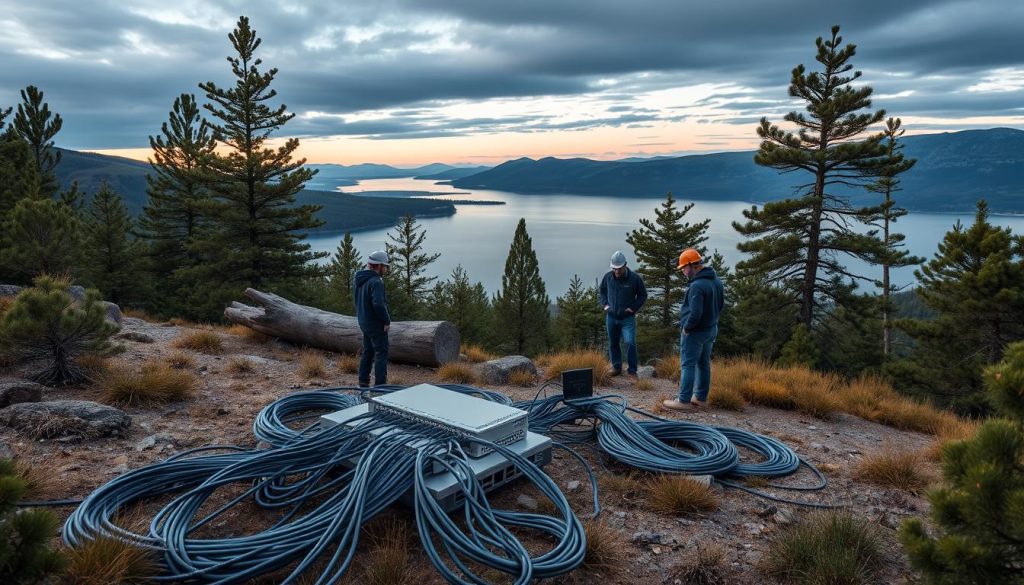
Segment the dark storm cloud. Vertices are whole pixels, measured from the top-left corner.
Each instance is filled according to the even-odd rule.
[[[20,87],[37,84],[66,122],[57,142],[71,148],[110,148],[146,145],[146,135],[157,133],[176,94],[199,93],[196,84],[208,80],[230,85],[228,32],[242,10],[264,41],[258,53],[268,66],[280,69],[275,85],[283,102],[295,113],[322,112],[335,117],[297,118],[285,128],[290,135],[322,136],[335,134],[401,138],[503,131],[573,130],[600,126],[633,126],[675,120],[632,105],[633,97],[654,90],[706,83],[721,85],[722,93],[677,107],[712,106],[731,123],[747,124],[763,115],[779,116],[793,108],[786,91],[791,69],[799,62],[814,66],[814,37],[826,35],[831,24],[842,23],[844,40],[859,45],[854,64],[876,90],[875,105],[901,116],[920,115],[943,117],[1020,115],[1024,89],[1002,93],[965,91],[994,68],[1024,68],[1024,41],[1018,31],[1024,19],[1024,3],[1014,0],[932,0],[924,2],[863,1],[843,4],[808,0],[727,0],[698,4],[668,0],[518,0],[514,2],[482,2],[478,0],[386,0],[378,2],[178,2],[50,1],[30,3],[0,0],[0,13],[7,22],[0,44],[0,105],[15,105]],[[460,119],[436,115],[435,106],[465,100],[585,95],[611,116],[575,121],[548,117]],[[382,119],[346,123],[344,118],[359,111],[398,109]]]

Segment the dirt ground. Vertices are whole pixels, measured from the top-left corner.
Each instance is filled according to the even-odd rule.
[[[298,373],[301,349],[279,341],[258,342],[217,330],[224,343],[224,353],[213,355],[172,348],[173,340],[191,328],[125,318],[124,331],[147,334],[155,342],[122,341],[127,349],[118,359],[134,363],[183,351],[193,356],[201,390],[193,400],[164,406],[124,408],[134,420],[127,438],[108,438],[76,443],[29,439],[8,428],[0,428],[0,440],[8,444],[18,459],[44,471],[47,478],[41,496],[49,499],[80,498],[121,473],[165,458],[181,450],[211,444],[256,445],[250,428],[255,414],[269,402],[295,391],[356,385],[356,375],[339,372],[337,354],[323,353],[328,362],[326,377],[309,380]],[[772,534],[799,518],[805,509],[718,486],[722,505],[714,512],[672,518],[650,511],[640,497],[601,490],[602,520],[621,535],[626,551],[619,571],[593,578],[607,583],[681,583],[676,574],[703,547],[720,547],[724,552],[723,575],[725,583],[750,584],[768,582],[757,567]],[[859,516],[872,520],[892,540],[891,557],[881,583],[909,583],[908,565],[895,541],[895,529],[904,518],[928,514],[926,499],[898,490],[860,483],[852,478],[853,466],[864,455],[892,448],[915,450],[929,446],[934,438],[921,434],[900,431],[844,414],[825,421],[792,412],[748,406],[743,412],[712,410],[682,414],[661,414],[714,425],[737,427],[776,437],[794,448],[804,459],[827,470],[828,488],[814,492],[768,491],[779,496],[811,502],[846,505]],[[563,489],[581,517],[591,513],[589,482],[579,463],[561,452],[545,469]],[[654,380],[654,390],[637,391],[635,379],[618,377],[597,392],[622,394],[635,406],[653,411],[660,400],[674,393],[675,385],[671,380]],[[408,385],[438,381],[433,369],[391,364],[389,382]],[[74,399],[100,401],[96,388],[50,389],[43,400]],[[231,375],[226,368],[234,356],[250,356],[255,364],[250,373]],[[525,488],[515,483],[494,497],[498,503],[514,506]],[[490,388],[520,399],[533,398],[539,386]],[[421,583],[443,582],[418,551],[414,561],[423,566]],[[584,452],[604,484],[610,473],[588,449]],[[808,484],[815,478],[804,470],[781,483]],[[24,372],[0,371],[0,379],[15,379]],[[63,519],[71,509],[56,509]]]

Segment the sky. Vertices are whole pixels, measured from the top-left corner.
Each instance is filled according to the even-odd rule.
[[[872,105],[900,118],[911,135],[1001,126],[1024,128],[1024,4],[1021,0],[824,1],[820,0],[391,0],[333,1],[0,0],[0,108],[18,104],[20,89],[35,84],[64,122],[57,146],[146,159],[149,135],[157,135],[177,95],[189,92],[206,101],[197,84],[210,80],[224,88],[234,83],[226,58],[233,52],[227,36],[243,14],[263,41],[257,52],[264,69],[277,68],[274,105],[283,103],[295,117],[272,136],[300,138],[299,154],[313,163],[382,163],[407,166],[436,162],[493,165],[513,158],[554,156],[602,159],[755,149],[757,121],[763,116],[778,123],[787,112],[803,107],[786,92],[793,67],[801,63],[814,70],[815,39],[839,24],[844,42],[858,45],[852,63],[875,92]]]

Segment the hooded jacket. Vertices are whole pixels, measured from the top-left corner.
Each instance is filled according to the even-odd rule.
[[[707,266],[691,278],[681,306],[680,326],[685,332],[705,331],[717,326],[719,316],[724,307],[724,286],[712,267]]]
[[[379,274],[373,270],[365,269],[357,272],[355,276],[355,303],[357,320],[361,330],[366,331],[381,331],[385,325],[390,324],[391,320],[387,304],[384,284]]]
[[[613,271],[607,271],[599,286],[599,300],[601,307],[608,306],[608,315],[620,319],[636,314],[646,302],[647,292],[643,281],[639,274],[627,268],[625,274],[620,278],[615,277]],[[627,308],[632,309],[632,313],[626,313]]]

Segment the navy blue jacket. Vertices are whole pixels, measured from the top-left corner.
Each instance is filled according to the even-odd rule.
[[[601,307],[609,306],[607,313],[616,318],[623,318],[637,313],[647,300],[647,292],[641,276],[627,268],[622,278],[616,278],[611,270],[606,273],[600,284],[599,291],[599,300]],[[632,313],[626,313],[627,308],[632,309]]]
[[[380,276],[373,270],[365,269],[357,272],[355,276],[355,303],[357,319],[361,330],[366,331],[382,331],[384,326],[390,324],[391,320],[387,304],[384,283]]]
[[[681,309],[680,326],[685,332],[706,331],[717,325],[719,316],[724,307],[724,286],[712,267],[708,266],[692,277],[682,303]]]

